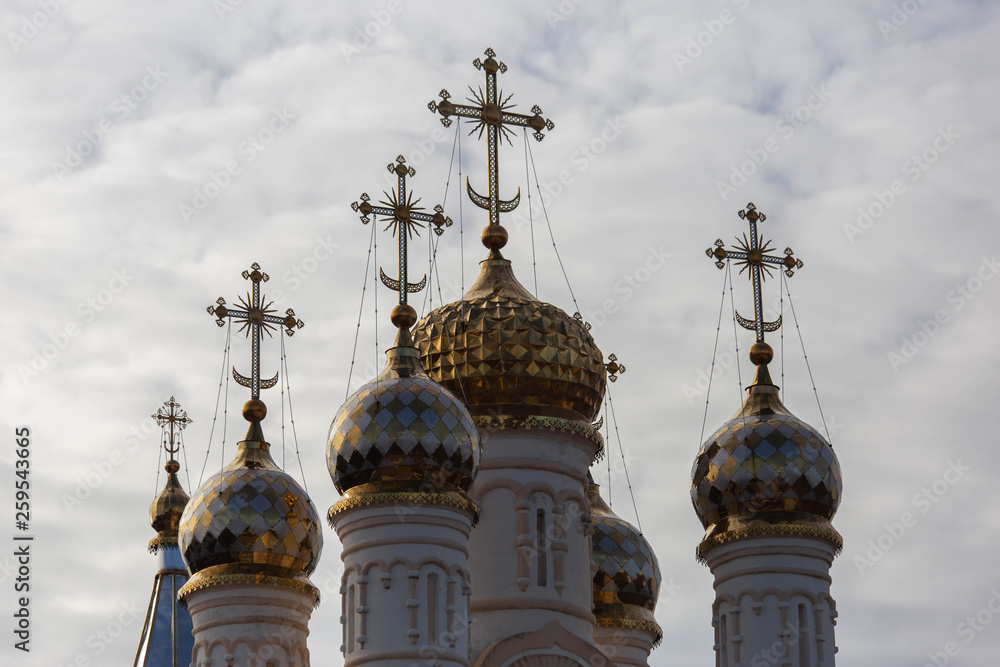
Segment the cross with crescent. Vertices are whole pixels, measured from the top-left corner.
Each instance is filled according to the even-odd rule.
[[[415,177],[415,169],[406,165],[405,159],[401,154],[394,163],[387,164],[387,170],[397,175],[398,184],[391,195],[384,191],[386,199],[380,202],[381,206],[371,204],[367,193],[362,194],[359,202],[354,202],[350,205],[354,211],[359,212],[362,222],[367,225],[373,215],[382,216],[388,223],[384,231],[391,228],[394,235],[398,236],[399,247],[398,280],[390,279],[380,267],[380,280],[390,289],[399,292],[399,306],[407,306],[407,293],[415,293],[421,291],[426,285],[426,274],[417,284],[407,282],[407,242],[414,234],[419,235],[419,228],[425,227],[424,223],[433,224],[434,234],[441,235],[445,227],[451,226],[453,222],[450,218],[443,215],[443,206],[435,205],[434,214],[423,212],[424,208],[418,205],[420,198],[414,199],[412,193],[407,193],[406,176]]]
[[[175,441],[175,427],[178,432],[182,430],[193,421],[188,417],[186,413],[175,400],[172,395],[169,400],[160,407],[157,412],[151,415],[164,430],[169,426],[169,438],[165,445],[165,449],[170,456],[170,460],[174,460],[174,455],[179,449],[179,445]]]
[[[480,138],[485,130],[487,137],[488,195],[484,197],[473,190],[467,177],[467,192],[476,205],[489,211],[489,226],[495,228],[500,226],[500,213],[514,210],[519,203],[520,191],[512,200],[500,200],[499,193],[498,152],[501,137],[511,143],[509,126],[531,127],[535,140],[541,141],[544,137],[543,130],[551,130],[555,127],[552,121],[541,116],[542,111],[537,105],[532,107],[530,116],[509,111],[514,105],[509,103],[511,96],[504,96],[497,86],[497,72],[505,73],[508,66],[496,60],[494,51],[490,48],[485,51],[486,61],[481,61],[478,57],[473,63],[477,70],[485,70],[485,93],[481,87],[477,92],[470,86],[472,97],[468,98],[470,105],[452,103],[447,89],[439,93],[441,101],[432,101],[427,105],[430,110],[441,114],[441,121],[445,127],[451,126],[451,116],[471,118],[476,121],[470,134],[478,130]]]
[[[275,325],[281,325],[288,336],[292,336],[295,329],[301,329],[304,325],[303,320],[297,319],[292,308],[287,309],[285,317],[279,317],[271,314],[276,311],[270,307],[273,302],[262,303],[260,284],[269,280],[269,276],[260,270],[260,266],[256,262],[251,265],[251,269],[242,271],[242,277],[252,282],[252,293],[238,297],[240,309],[226,307],[226,301],[221,297],[216,301],[216,305],[207,307],[208,313],[216,318],[217,325],[221,327],[225,325],[225,318],[229,317],[241,323],[239,331],[245,332],[248,337],[252,337],[252,349],[251,353],[252,369],[250,378],[245,377],[232,368],[232,373],[235,380],[243,386],[251,388],[252,400],[259,400],[260,390],[273,387],[278,382],[278,373],[271,379],[261,381],[260,373],[260,342],[262,329],[270,337]]]
[[[803,262],[795,257],[792,248],[786,248],[783,256],[764,254],[771,250],[771,240],[763,243],[757,231],[757,223],[766,221],[766,216],[757,210],[751,201],[744,210],[739,210],[738,215],[749,223],[749,239],[745,233],[742,239],[737,238],[735,251],[724,249],[724,242],[720,239],[715,242],[715,247],[706,249],[707,256],[716,259],[715,264],[721,271],[725,266],[725,260],[732,259],[742,266],[740,273],[750,269],[748,276],[753,283],[754,309],[754,320],[749,320],[736,313],[736,317],[741,326],[756,333],[756,342],[764,343],[764,331],[772,332],[781,327],[781,317],[772,322],[763,322],[761,284],[766,276],[771,276],[771,266],[778,268],[783,267],[788,278],[795,274],[793,270],[803,268]]]

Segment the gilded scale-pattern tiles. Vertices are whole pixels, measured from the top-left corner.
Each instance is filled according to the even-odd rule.
[[[705,442],[696,458],[692,474],[691,496],[696,509],[706,528],[726,517],[768,510],[808,512],[829,519],[833,517],[841,497],[842,479],[838,460],[830,444],[811,427],[785,411],[777,402],[776,409],[769,414],[752,414],[730,420]]]
[[[364,386],[348,400],[331,427],[327,460],[338,491],[342,493],[361,484],[377,481],[430,481],[467,490],[477,472],[479,463],[479,435],[471,416],[455,396],[420,372],[414,377],[381,377]]]
[[[504,412],[503,406],[513,406],[537,414],[593,421],[600,409],[606,380],[602,354],[584,324],[550,304],[500,293],[446,305],[434,311],[415,326],[415,341],[421,353],[421,363],[432,378],[466,400],[470,410],[477,416]]]
[[[253,469],[239,468],[218,473],[197,491],[181,519],[181,551],[193,572],[215,565],[235,563],[256,564],[297,570],[309,574],[315,569],[322,547],[322,537],[318,513],[306,494],[293,478],[279,469]]]

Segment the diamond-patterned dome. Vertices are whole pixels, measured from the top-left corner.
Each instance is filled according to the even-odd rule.
[[[419,365],[416,349],[411,346],[404,328],[397,346],[387,351],[387,364],[382,373],[351,396],[341,409],[329,431],[327,457],[329,471],[338,491],[344,493],[363,485],[376,485],[379,489],[468,490],[478,470],[480,453],[479,434],[471,414],[454,394],[429,378]]]
[[[192,575],[211,566],[222,565],[255,566],[268,573],[313,573],[322,549],[322,536],[318,512],[309,497],[297,482],[274,463],[267,451],[268,443],[251,439],[241,442],[235,459],[197,490],[181,517],[179,537],[181,553]]]
[[[596,613],[602,610],[607,614],[614,604],[634,605],[653,612],[658,597],[661,577],[657,559],[646,539],[631,524],[617,516],[600,496],[598,484],[591,484],[588,496],[591,509],[591,523],[595,529],[592,538],[594,564],[598,567],[593,582],[593,597]]]
[[[842,494],[842,474],[833,447],[814,429],[791,414],[781,403],[777,390],[768,380],[768,384],[755,384],[740,410],[703,444],[695,460],[692,475],[691,495],[696,511],[704,526],[709,529],[730,517],[746,517],[767,512],[799,512],[829,520],[836,512]]]
[[[606,374],[602,355],[583,320],[571,317],[555,306],[538,301],[514,277],[509,261],[496,254],[482,262],[479,278],[461,300],[435,310],[415,325],[414,338],[421,355],[420,361],[431,378],[463,398],[474,416],[518,415],[539,415],[591,422],[599,412],[605,389]]]

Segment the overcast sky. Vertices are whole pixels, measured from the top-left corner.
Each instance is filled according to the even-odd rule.
[[[15,425],[31,428],[32,653],[16,652],[6,631],[0,662],[15,665],[130,665],[142,623],[127,608],[146,605],[155,569],[147,507],[164,481],[150,415],[173,394],[189,412],[183,481],[189,492],[198,485],[214,418],[225,336],[204,310],[220,296],[232,304],[247,288],[239,273],[258,261],[271,278],[264,288],[282,312],[291,306],[307,326],[286,342],[296,432],[309,490],[322,515],[338,499],[325,465],[325,435],[347,392],[370,233],[349,206],[364,191],[376,196],[388,184],[385,165],[401,153],[418,170],[410,185],[429,207],[443,200],[455,223],[439,241],[441,296],[452,301],[475,277],[485,216],[461,192],[454,138],[425,107],[445,87],[457,102],[483,79],[470,63],[490,45],[510,69],[499,81],[524,114],[537,103],[557,126],[530,147],[548,217],[574,293],[602,351],[616,354],[628,371],[612,388],[622,445],[644,528],[673,594],[656,609],[665,638],[650,660],[656,667],[712,665],[712,575],[693,558],[702,530],[689,501],[690,467],[699,446],[724,276],[703,253],[717,237],[730,242],[746,228],[736,213],[751,200],[768,216],[760,231],[806,263],[788,282],[823,409],[844,474],[843,504],[834,521],[846,544],[832,571],[840,665],[922,667],[946,649],[955,665],[995,665],[1000,633],[987,604],[1000,598],[996,415],[1000,281],[997,179],[1000,9],[989,2],[852,2],[767,5],[761,2],[506,2],[502,3],[320,2],[13,0],[0,8],[3,103],[0,107],[0,266],[5,288],[0,398],[2,489],[8,546],[0,549],[3,628],[13,612],[13,457]],[[538,269],[534,280],[523,139],[501,151],[501,197],[523,196],[506,252],[525,286],[570,313],[575,310],[539,209],[532,216]],[[313,664],[340,664],[339,541],[329,528],[314,581],[325,597],[311,619]],[[707,421],[709,432],[738,408],[752,334],[738,331],[740,367],[732,363],[733,323],[727,301]],[[352,385],[371,378],[393,333],[386,317],[394,296],[380,285],[377,323],[370,274]],[[786,300],[783,387],[787,407],[819,428],[822,422]],[[225,451],[221,406],[206,476],[219,469],[246,428],[237,411],[248,392],[229,381]],[[460,171],[485,193],[485,142],[462,135]],[[613,430],[611,495],[616,511],[634,521]],[[281,462],[281,393],[263,392],[271,411],[263,427]],[[379,233],[377,265],[396,276],[391,236]],[[413,244],[411,281],[427,270],[426,234]],[[749,284],[739,276],[733,290],[739,312],[752,314]],[[249,344],[233,336],[233,363],[249,375]],[[265,339],[263,373],[277,371],[279,345]],[[301,479],[287,423],[288,470]],[[765,282],[765,302],[778,300],[778,280]],[[412,300],[422,314],[430,307],[421,293]],[[603,462],[595,474],[608,490]]]

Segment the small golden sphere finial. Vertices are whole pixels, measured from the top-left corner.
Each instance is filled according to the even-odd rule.
[[[179,471],[179,464],[176,460],[170,459],[165,463],[164,467],[167,473],[175,473]]]
[[[265,418],[267,411],[265,403],[258,399],[251,399],[245,403],[242,409],[242,413],[245,419],[249,422],[261,422]]]
[[[398,328],[408,328],[417,322],[417,314],[414,308],[407,304],[398,304],[393,309],[390,316],[391,322]]]
[[[751,347],[749,353],[749,357],[751,361],[755,366],[766,365],[770,363],[773,358],[773,349],[767,343],[761,342],[755,342]]]
[[[507,231],[503,226],[499,225],[489,225],[482,231],[481,238],[483,245],[490,250],[499,250],[505,246],[508,240],[508,235]]]

